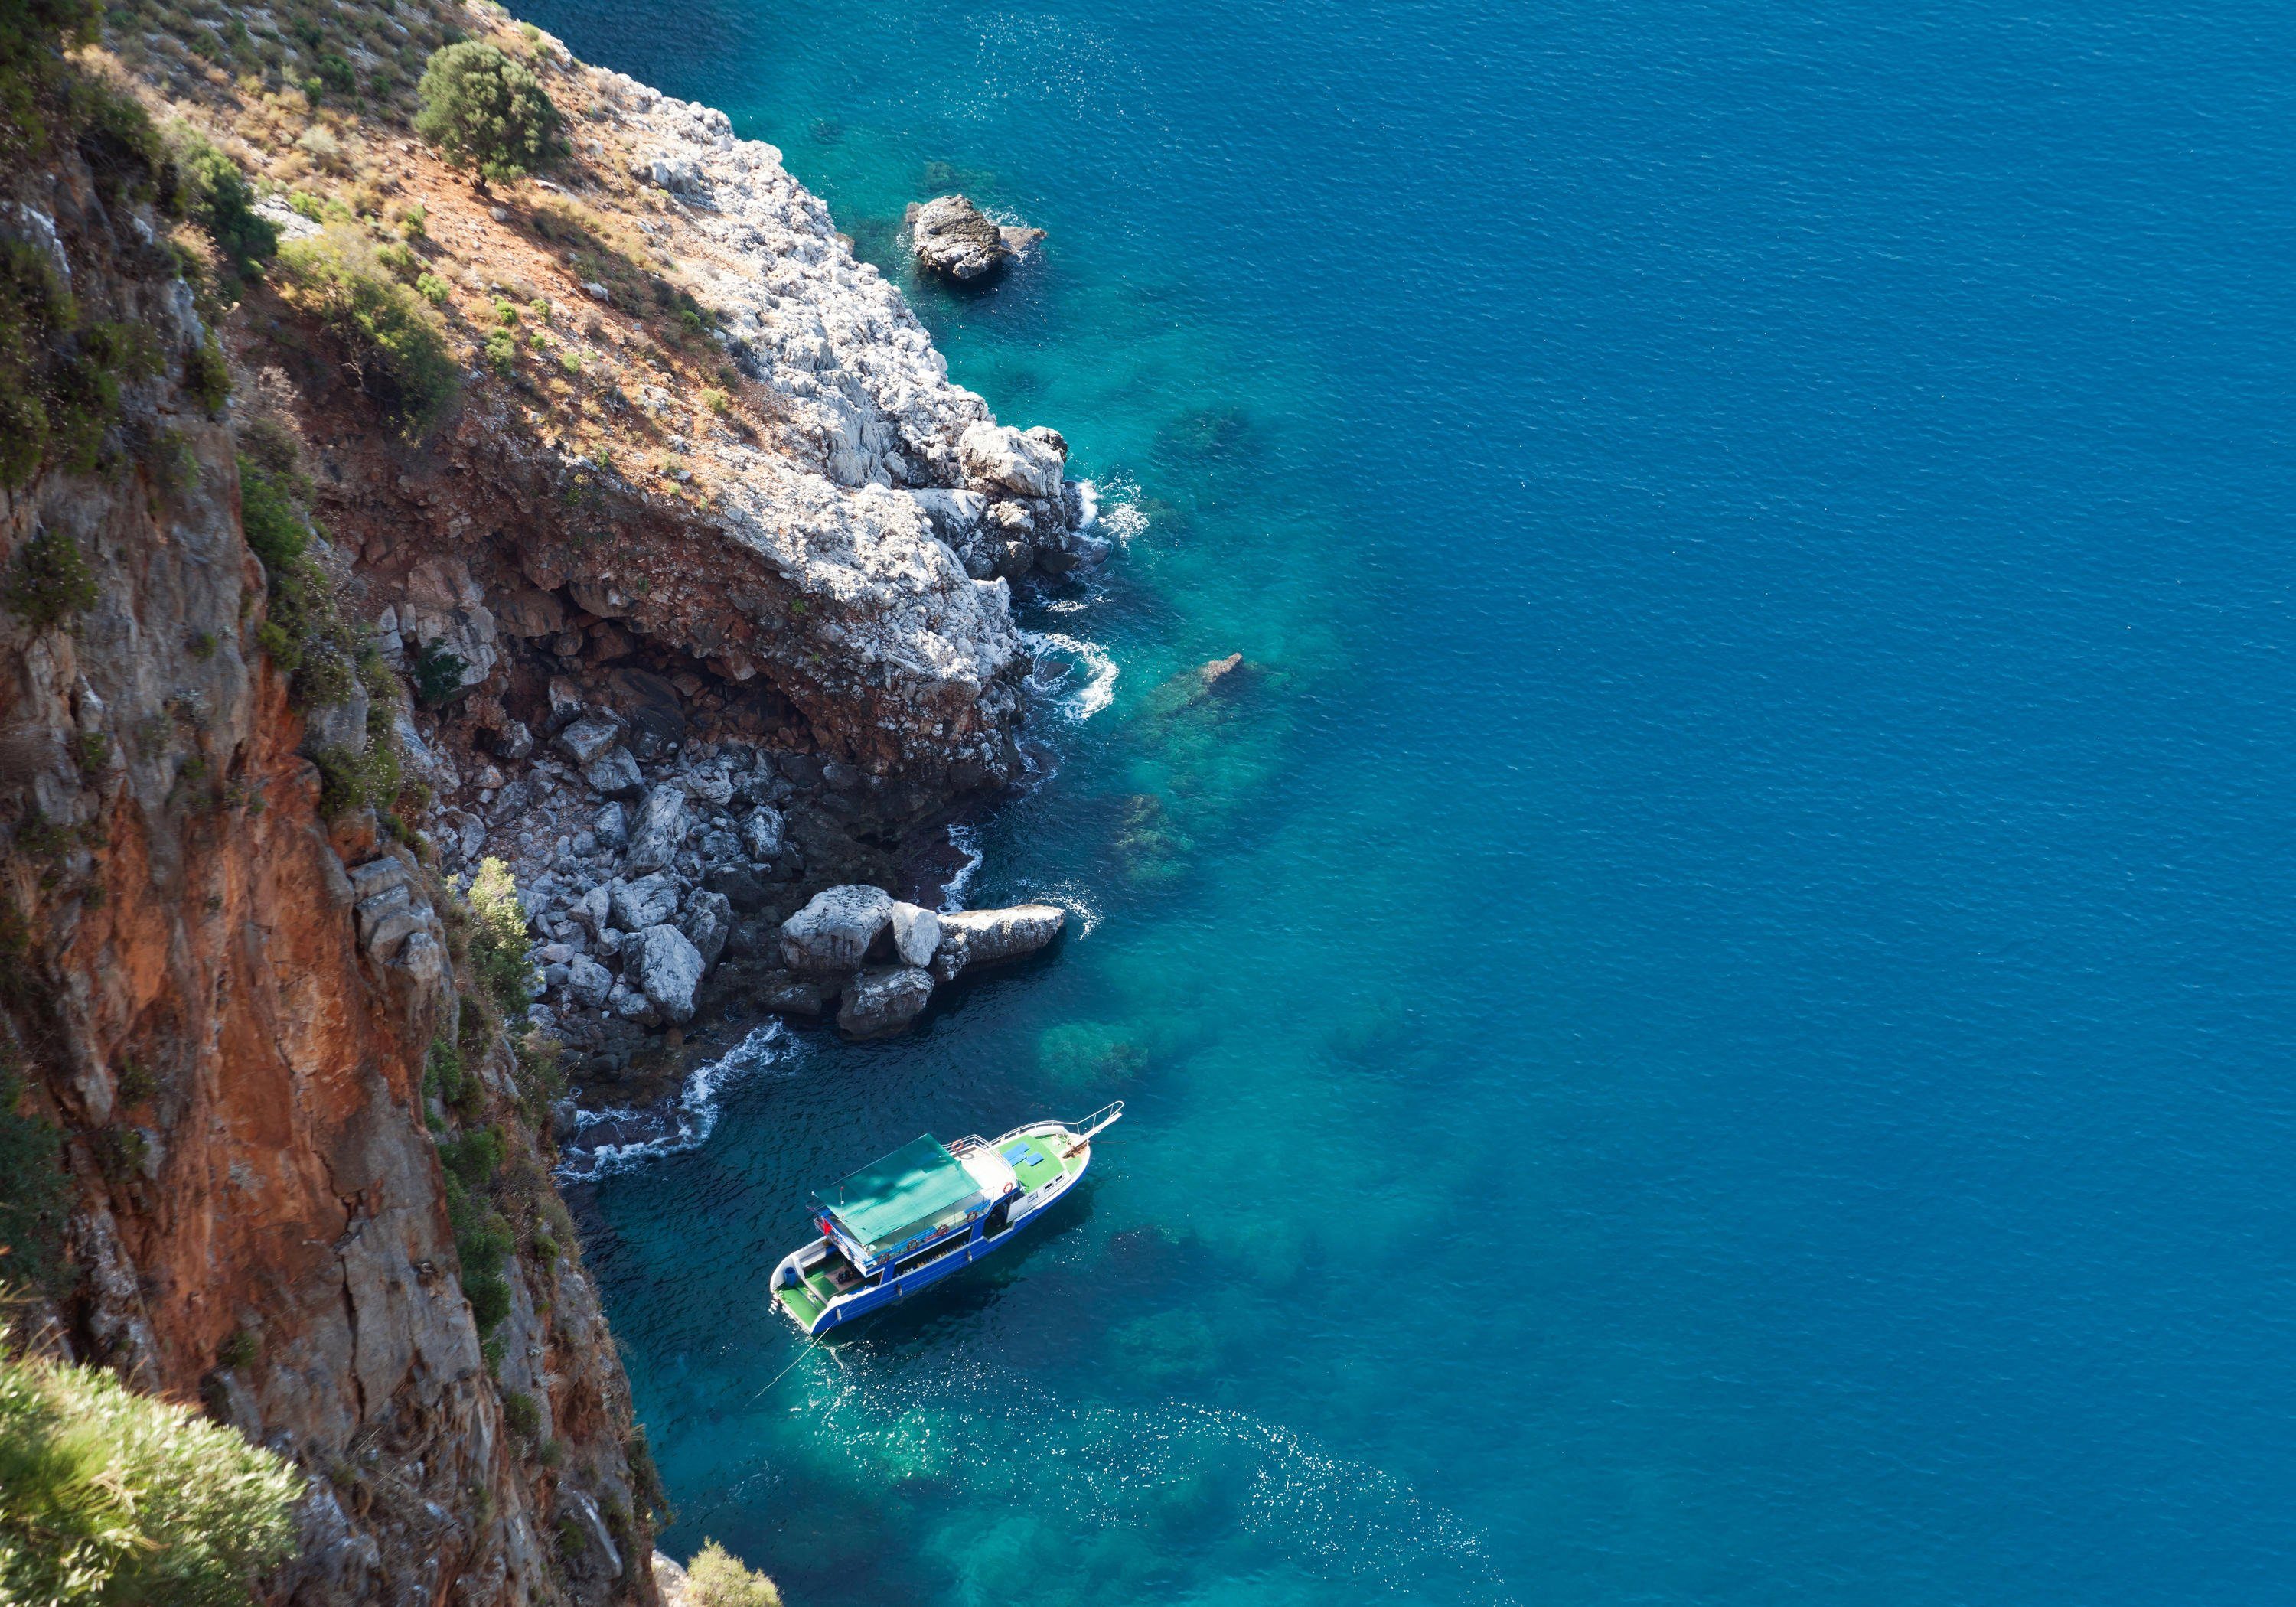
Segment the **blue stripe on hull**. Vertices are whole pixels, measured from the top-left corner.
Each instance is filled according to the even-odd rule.
[[[815,1336],[898,1301],[996,1251],[1051,1209],[1056,1201],[1049,1201],[1008,1226],[1004,1233],[992,1239],[980,1239],[880,1287],[849,1300],[818,1319],[809,1332]]]

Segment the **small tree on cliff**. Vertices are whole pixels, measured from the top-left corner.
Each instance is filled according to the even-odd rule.
[[[482,190],[489,181],[511,181],[538,170],[566,152],[562,117],[532,71],[493,45],[475,40],[443,46],[430,57],[417,90],[422,105],[414,125],[418,135],[436,147],[449,165],[472,170],[474,186]]]

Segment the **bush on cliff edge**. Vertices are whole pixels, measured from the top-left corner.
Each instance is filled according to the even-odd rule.
[[[133,1392],[107,1372],[29,1360],[0,1362],[0,1601],[13,1603],[166,1603],[171,1607],[242,1607],[251,1601],[254,1578],[291,1555],[294,1545],[291,1507],[302,1480],[285,1461],[185,1408]]]
[[[470,169],[479,188],[493,181],[509,182],[541,169],[566,152],[562,116],[532,71],[492,45],[466,40],[438,50],[430,59],[417,91],[422,105],[413,124],[417,134],[437,148],[448,165]]]

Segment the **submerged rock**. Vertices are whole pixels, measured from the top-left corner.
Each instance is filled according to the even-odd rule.
[[[1045,236],[1042,229],[996,225],[964,195],[955,194],[910,206],[905,216],[912,234],[912,249],[919,266],[965,283],[989,275]]]
[[[871,968],[860,972],[847,984],[837,1018],[840,1028],[854,1037],[867,1037],[897,1031],[911,1023],[928,1004],[934,983],[931,973],[919,967],[905,965]]]

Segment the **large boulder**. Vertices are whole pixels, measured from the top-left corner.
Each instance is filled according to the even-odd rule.
[[[781,853],[785,840],[785,821],[780,811],[769,806],[761,805],[744,820],[742,826],[742,840],[751,859],[759,864],[768,864]]]
[[[619,726],[611,719],[596,716],[586,716],[569,724],[554,738],[555,745],[578,765],[587,766],[612,747],[619,739]]]
[[[636,954],[626,972],[628,980],[668,1022],[679,1023],[691,1020],[694,1013],[694,995],[706,970],[702,956],[685,935],[674,926],[660,923],[636,933]]]
[[[939,939],[931,964],[934,974],[945,981],[968,967],[1015,959],[1045,947],[1062,931],[1067,912],[1059,906],[1032,904],[1000,909],[956,912],[939,915]]]
[[[1043,237],[1042,230],[1014,225],[997,225],[964,194],[953,194],[908,207],[905,217],[911,231],[913,252],[919,266],[964,283],[989,275]]]
[[[644,788],[644,778],[636,759],[627,748],[617,742],[583,767],[584,778],[593,789],[609,799],[626,799],[635,797]]]
[[[613,926],[627,934],[668,921],[678,906],[679,890],[676,881],[666,873],[657,873],[630,881],[616,881],[609,890],[609,909]]]
[[[958,442],[959,463],[969,482],[986,492],[1051,499],[1060,496],[1066,455],[1054,444],[1062,439],[1049,430],[1023,431],[1013,427],[978,422],[966,427]]]
[[[569,963],[568,988],[575,1000],[585,1006],[594,1009],[603,1006],[611,994],[614,979],[605,967],[586,955],[578,955]]]
[[[686,791],[678,784],[658,785],[647,797],[631,830],[627,868],[636,873],[657,871],[671,864],[684,843],[690,825]]]
[[[705,890],[693,895],[680,927],[700,954],[705,965],[714,965],[724,951],[732,925],[731,900],[719,891]]]
[[[824,890],[783,923],[781,947],[783,962],[791,971],[806,975],[834,975],[851,972],[865,963],[872,947],[891,921],[894,900],[883,890],[864,885],[843,885]]]
[[[904,965],[921,967],[930,965],[940,941],[939,915],[935,912],[907,902],[896,901],[892,906],[890,922],[896,953]]]
[[[837,1018],[840,1028],[856,1037],[869,1037],[898,1030],[909,1025],[928,1004],[933,986],[932,975],[920,967],[904,965],[868,968],[857,973],[846,986]]]
[[[461,665],[456,683],[464,687],[485,682],[498,660],[496,619],[484,604],[484,594],[460,559],[431,557],[415,565],[406,578],[406,594],[397,605],[397,619],[406,649],[411,655],[429,652],[452,655]]]

